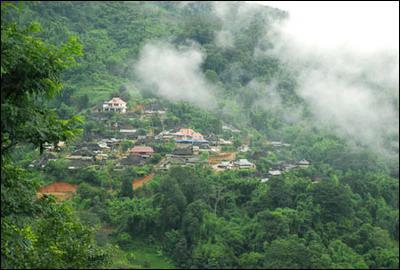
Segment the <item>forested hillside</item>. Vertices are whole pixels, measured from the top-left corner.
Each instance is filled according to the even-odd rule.
[[[278,9],[241,2],[221,3],[207,2],[40,2],[2,3],[1,89],[1,228],[1,268],[272,268],[359,268],[382,269],[399,268],[399,207],[398,122],[392,122],[392,107],[398,118],[398,95],[394,94],[392,85],[379,82],[361,72],[354,75],[353,85],[361,84],[390,106],[379,125],[361,126],[361,120],[348,121],[343,112],[333,112],[332,125],[322,125],[314,101],[315,95],[302,95],[302,72],[319,66],[311,59],[301,65],[292,65],[278,54],[282,38],[278,28],[290,15]],[[386,120],[394,128],[383,129]],[[365,108],[354,107],[355,115]],[[364,95],[356,95],[365,101]]]

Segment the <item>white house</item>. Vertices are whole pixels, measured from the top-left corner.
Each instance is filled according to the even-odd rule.
[[[120,98],[119,97],[115,97],[110,100],[111,101],[105,102],[104,102],[102,107],[102,111],[107,112],[113,112],[126,113],[127,105],[127,103]]]
[[[306,160],[305,161],[304,159],[300,161],[296,164],[301,168],[308,168],[310,164],[310,162]]]
[[[283,173],[279,170],[269,170],[268,174],[271,176],[278,176],[282,174]]]
[[[239,159],[239,160],[234,162],[234,165],[240,169],[250,168],[251,169],[255,168],[255,165],[247,160],[248,159]]]

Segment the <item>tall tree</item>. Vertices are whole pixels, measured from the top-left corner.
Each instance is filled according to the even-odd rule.
[[[54,110],[50,110],[46,105],[47,100],[54,97],[61,89],[60,76],[62,71],[75,62],[75,57],[82,55],[82,47],[74,36],[58,47],[46,43],[39,36],[40,25],[36,23],[31,23],[25,26],[16,23],[16,19],[21,11],[21,7],[8,3],[1,3],[1,10],[1,229],[2,233],[1,244],[1,268],[61,268],[67,265],[72,268],[95,267],[104,261],[104,255],[97,250],[89,231],[82,226],[73,216],[72,210],[56,204],[54,200],[48,199],[36,200],[35,191],[37,186],[28,179],[22,170],[14,165],[9,154],[17,145],[32,144],[43,152],[43,143],[48,142],[56,142],[72,137],[77,134],[76,124],[81,121],[77,117],[67,120],[59,120]]]

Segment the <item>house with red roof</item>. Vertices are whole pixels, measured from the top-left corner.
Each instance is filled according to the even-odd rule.
[[[197,142],[209,142],[205,140],[203,135],[200,133],[196,132],[192,129],[185,128],[181,128],[178,132],[175,133],[175,138],[176,142],[192,142],[190,143]]]
[[[150,157],[154,152],[153,148],[148,146],[135,146],[127,151],[133,155],[137,155],[146,158]]]
[[[127,105],[127,103],[120,98],[119,97],[115,97],[110,100],[111,101],[105,102],[104,102],[102,107],[102,111],[107,112],[113,112],[126,113]]]

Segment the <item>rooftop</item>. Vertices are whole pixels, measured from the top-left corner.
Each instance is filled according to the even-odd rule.
[[[240,166],[247,166],[245,165],[251,166],[254,164],[250,162],[246,159],[240,159],[234,163]]]
[[[122,104],[126,104],[126,102],[122,100],[122,99],[118,97],[115,97],[113,98],[109,101],[105,103],[109,103]]]
[[[129,150],[129,152],[134,153],[154,153],[154,151],[152,147],[146,146],[135,146]]]

